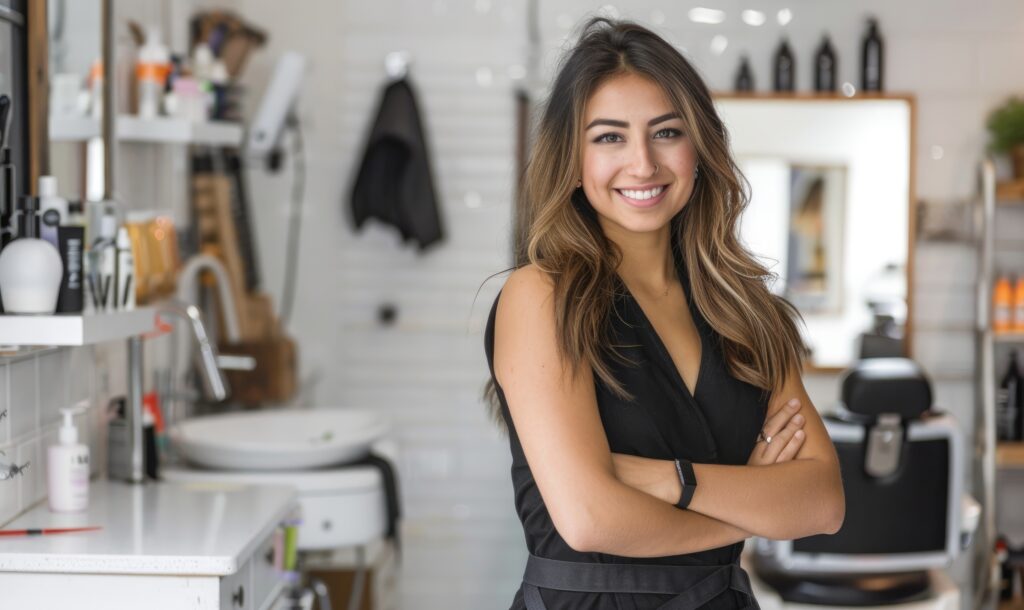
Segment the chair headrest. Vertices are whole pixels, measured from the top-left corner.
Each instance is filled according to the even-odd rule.
[[[931,385],[922,368],[912,360],[904,358],[877,358],[863,360],[847,371],[842,382],[842,400],[846,409],[854,413],[875,416],[885,413],[897,414],[904,418],[917,418],[932,407]]]

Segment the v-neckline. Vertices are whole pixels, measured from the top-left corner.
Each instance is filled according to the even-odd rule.
[[[700,346],[700,352],[697,375],[692,389],[688,387],[682,373],[676,365],[669,350],[641,305],[620,275],[618,278],[629,298],[635,307],[645,327],[648,331],[656,347],[659,351],[665,368],[671,370],[671,374],[686,394],[695,400],[703,375],[706,348],[703,334],[694,313],[694,309],[691,305],[689,291],[685,283],[686,279],[682,273],[677,272],[684,293],[684,297],[692,322],[697,333]]]

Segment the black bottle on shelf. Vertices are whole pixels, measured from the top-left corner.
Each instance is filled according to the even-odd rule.
[[[822,42],[817,51],[814,63],[814,87],[815,91],[824,92],[836,91],[837,82],[837,59],[827,34],[823,38]]]
[[[749,64],[748,57],[745,55],[741,57],[740,65],[735,80],[734,89],[738,92],[750,92],[755,90],[754,81],[752,71]]]
[[[1016,350],[1011,353],[1008,368],[1001,381],[996,394],[996,431],[997,439],[1001,441],[1012,441],[1021,440],[1021,407],[1022,381]]]
[[[862,42],[861,65],[861,91],[878,92],[883,91],[884,60],[884,47],[882,39],[879,33],[877,21],[873,18],[868,20],[868,30]]]
[[[794,57],[791,51],[786,38],[783,38],[775,53],[773,63],[773,89],[776,91],[786,91],[790,92],[795,90],[795,66]]]

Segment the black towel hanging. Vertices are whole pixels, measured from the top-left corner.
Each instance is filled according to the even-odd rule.
[[[403,241],[415,241],[422,251],[443,239],[443,227],[432,177],[425,136],[414,92],[406,77],[388,83],[383,93],[376,119],[370,132],[362,162],[351,195],[352,214],[357,230],[371,217],[398,228]]]

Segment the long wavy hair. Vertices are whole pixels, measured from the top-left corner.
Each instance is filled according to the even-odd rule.
[[[727,132],[714,107],[711,94],[695,69],[672,45],[648,29],[631,22],[594,18],[584,24],[577,44],[564,57],[543,110],[519,190],[514,241],[515,267],[533,263],[553,280],[557,338],[561,354],[574,372],[587,365],[610,390],[628,399],[629,395],[608,368],[607,357],[616,355],[611,343],[608,324],[615,296],[622,288],[616,272],[622,255],[602,231],[593,208],[575,182],[580,173],[584,108],[593,91],[609,78],[631,73],[645,77],[662,88],[668,101],[683,120],[701,168],[689,201],[671,223],[674,250],[683,259],[694,304],[718,335],[729,374],[767,392],[779,390],[790,371],[802,366],[804,350],[798,327],[799,312],[767,287],[776,277],[747,251],[738,238],[738,221],[749,200],[747,184],[730,153]],[[487,389],[494,407],[493,380]]]

